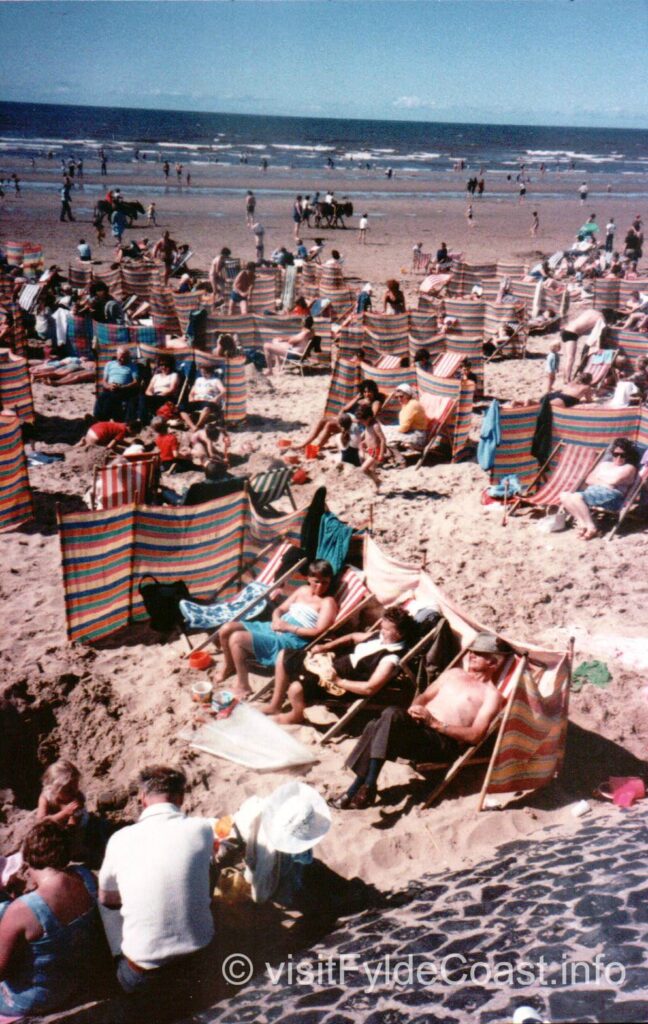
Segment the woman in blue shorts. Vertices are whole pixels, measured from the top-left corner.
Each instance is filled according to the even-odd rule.
[[[560,498],[561,505],[567,513],[573,516],[579,525],[579,535],[588,541],[601,535],[592,517],[591,509],[597,508],[611,512],[619,512],[629,491],[636,479],[639,454],[633,443],[626,438],[617,438],[611,446],[612,460],[600,462],[586,479],[586,486],[582,491],[561,493]]]

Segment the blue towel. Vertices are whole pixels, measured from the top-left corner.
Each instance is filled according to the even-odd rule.
[[[325,512],[321,517],[318,537],[317,558],[326,560],[331,564],[335,576],[340,571],[346,561],[352,534],[353,528],[345,524],[330,512]]]
[[[498,400],[493,400],[485,414],[482,423],[477,453],[478,463],[483,470],[489,471],[493,465],[497,447],[501,442],[500,413],[500,408]]]

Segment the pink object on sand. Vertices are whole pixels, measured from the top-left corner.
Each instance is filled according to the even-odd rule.
[[[645,796],[645,785],[642,779],[637,777],[610,777],[609,782],[613,801],[617,806],[624,807],[632,807],[636,800],[642,800]]]

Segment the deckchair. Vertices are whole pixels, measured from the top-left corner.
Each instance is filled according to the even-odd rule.
[[[264,556],[269,555],[267,562],[254,580],[257,585],[256,592],[246,604],[233,614],[228,621],[239,621],[249,616],[262,601],[265,607],[266,599],[272,592],[277,590],[292,576],[305,566],[307,561],[306,556],[300,559],[278,577],[277,573],[284,557],[292,545],[290,541],[267,544],[258,555],[233,577],[224,583],[215,594],[211,595],[208,601],[203,603],[212,604],[222,592],[241,580]],[[221,626],[217,627],[194,650],[199,651],[214,641]],[[186,627],[181,627],[190,650],[192,649],[190,641],[186,633]]]
[[[559,442],[531,481],[524,495],[517,496],[511,505],[510,514],[514,513],[521,503],[548,509],[560,505],[560,494],[565,491],[578,491],[604,453],[604,449],[597,449],[582,445],[575,445]],[[549,478],[535,493],[530,493],[554,463],[555,467]]]
[[[592,352],[587,354],[583,363],[579,368],[578,373],[586,372],[592,376],[591,386],[592,390],[596,392],[603,390],[608,378],[612,372],[619,351],[615,349],[604,349],[604,350]]]
[[[311,640],[302,651],[307,651],[316,644],[323,643],[330,634],[337,633],[343,625],[360,612],[362,608],[375,600],[373,595],[368,589],[364,582],[362,573],[357,569],[347,566],[342,572],[334,595],[338,604],[338,613],[334,622],[326,631]],[[250,701],[255,701],[259,699],[271,690],[273,686],[273,680],[271,679],[250,697]]]
[[[416,250],[413,252],[412,267],[413,272],[422,272],[423,274],[427,274],[430,263],[432,259],[432,254]]]
[[[431,372],[434,376],[448,379],[454,377],[460,368],[465,358],[462,353],[452,352],[445,352],[439,356],[433,365]]]
[[[74,265],[69,264],[68,269],[68,280],[71,287],[79,290],[88,288],[92,284],[93,278],[93,271],[92,264],[87,261],[82,261]]]
[[[599,510],[607,515],[616,517],[616,522],[608,535],[608,540],[612,540],[617,533],[625,518],[633,512],[639,504],[641,499],[642,493],[648,482],[648,463],[640,468],[636,479],[629,491],[620,510],[616,513],[605,510]]]
[[[423,448],[411,448],[420,456],[414,468],[418,469],[422,466],[434,443],[441,435],[444,426],[452,415],[456,407],[456,401],[451,398],[445,398],[423,393],[419,393],[419,400],[427,416],[426,436]],[[404,434],[404,446],[408,448],[406,436]]]
[[[321,352],[321,340],[318,336],[314,336],[308,343],[306,347],[302,353],[287,351],[279,364],[279,368],[281,373],[296,371],[303,377],[305,369],[310,368],[315,369],[319,365],[311,360],[311,356],[315,353]]]
[[[297,507],[294,500],[290,485],[294,471],[293,466],[283,467],[258,474],[251,478],[248,485],[251,501],[258,512],[274,511],[270,506],[287,494],[293,508]]]
[[[131,504],[141,504],[147,501],[156,488],[159,475],[159,454],[147,454],[123,464],[109,464],[101,468],[95,466],[91,495],[91,507],[93,511],[99,509],[108,510]],[[101,484],[99,497],[98,488]]]
[[[382,355],[375,364],[375,369],[395,369],[401,367],[401,360],[398,356]]]
[[[485,363],[489,362],[497,356],[503,354],[506,350],[510,348],[510,354],[512,358],[526,358],[526,350],[529,330],[527,325],[526,320],[521,320],[515,326],[512,334],[508,337],[498,343],[490,354],[483,359]]]

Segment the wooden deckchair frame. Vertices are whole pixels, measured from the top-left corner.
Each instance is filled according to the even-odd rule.
[[[441,434],[449,418],[457,412],[458,400],[454,400],[448,407],[446,411],[440,419],[436,421],[436,428],[433,434],[427,438],[418,460],[415,465],[415,469],[420,469],[430,451],[433,444]]]
[[[560,441],[554,448],[547,459],[542,465],[527,487],[525,494],[516,496],[509,510],[510,516],[514,514],[520,504],[528,502],[529,492],[538,482],[545,473],[547,469],[561,447],[566,448],[566,442]],[[587,475],[589,475],[604,456],[606,449],[604,448],[599,450],[599,454],[592,465],[583,476],[582,475],[574,485],[574,490],[578,490],[582,485]],[[531,502],[532,506],[538,508],[542,507]]]
[[[160,469],[160,457],[158,453],[144,452],[139,458],[130,460],[130,465],[134,466],[143,463],[150,464],[151,470],[145,497],[156,492],[159,485]],[[91,511],[97,511],[96,500],[97,481],[100,474],[105,470],[111,468],[112,463],[109,459],[103,466],[95,466],[93,472],[92,486],[90,495]],[[102,501],[105,500],[106,495],[102,495]]]
[[[648,482],[648,464],[639,471],[638,476],[627,495],[623,505],[618,513],[605,512],[609,515],[617,515],[617,520],[607,537],[609,541],[613,539],[627,516],[632,513],[639,501],[643,489]],[[600,510],[604,512],[607,510]]]
[[[484,358],[484,364],[488,363],[510,345],[514,348],[512,358],[516,358],[518,354],[516,348],[518,344],[521,346],[521,358],[526,359],[526,350],[529,331],[526,319],[522,319],[517,325],[514,330],[512,335],[497,345],[491,354]]]

